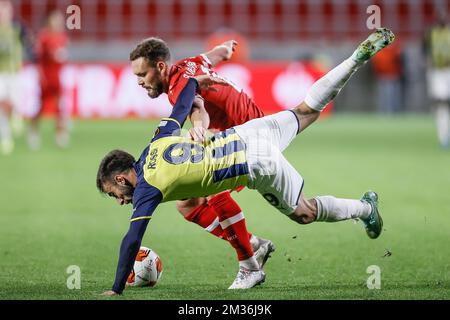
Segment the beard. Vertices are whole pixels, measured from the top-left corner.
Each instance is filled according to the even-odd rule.
[[[126,180],[124,186],[119,186],[120,190],[124,196],[127,203],[132,203],[132,200],[135,189],[131,183],[127,180]]]
[[[163,81],[160,79],[162,78],[158,78],[155,84],[152,85],[151,88],[147,89],[147,93],[149,97],[153,99],[159,97],[163,92],[164,94],[164,88]]]

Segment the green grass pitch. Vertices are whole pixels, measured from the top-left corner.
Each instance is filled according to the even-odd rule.
[[[126,289],[123,296],[114,299],[443,299],[450,299],[450,152],[440,149],[436,140],[433,119],[428,116],[385,117],[338,115],[315,124],[298,137],[286,152],[286,156],[305,178],[304,192],[308,196],[332,194],[339,197],[358,198],[367,190],[372,189],[379,193],[385,229],[379,240],[372,240],[367,237],[361,224],[350,221],[335,223],[316,223],[306,226],[298,225],[275,210],[256,192],[247,189],[234,196],[245,213],[248,228],[251,232],[274,241],[278,248],[265,267],[267,278],[263,285],[248,291],[227,291],[237,272],[234,250],[227,243],[208,234],[196,225],[187,222],[175,211],[175,203],[165,203],[158,208],[148,228],[142,244],[155,250],[162,258],[164,269],[161,281],[156,287]],[[52,122],[46,121],[43,127],[43,146],[39,152],[29,152],[24,137],[18,138],[16,150],[8,157],[0,156],[2,184],[0,195],[0,299],[109,299],[98,295],[112,286],[120,241],[127,230],[130,208],[118,206],[114,201],[99,194],[95,186],[96,169],[102,156],[112,148],[123,148],[138,156],[155,129],[156,121],[74,121],[73,126],[73,141],[69,150],[59,150],[54,146]],[[81,290],[68,290],[66,267],[77,264],[81,269]],[[368,290],[366,283],[368,277],[367,268],[372,265],[380,266],[381,273],[381,289]]]

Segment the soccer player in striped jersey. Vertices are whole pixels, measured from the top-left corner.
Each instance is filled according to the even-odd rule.
[[[134,204],[129,231],[122,241],[116,277],[112,290],[106,291],[104,295],[114,295],[122,293],[145,231],[154,211],[160,202],[215,194],[244,185],[259,192],[279,211],[300,224],[307,224],[317,221],[334,222],[351,219],[361,219],[370,238],[377,238],[381,233],[383,224],[378,209],[378,195],[371,191],[366,192],[361,199],[342,199],[331,196],[318,196],[312,199],[306,199],[303,192],[304,181],[300,174],[291,166],[282,153],[296,136],[314,122],[329,102],[339,93],[351,76],[375,54],[394,40],[394,36],[389,29],[378,29],[359,45],[353,54],[312,86],[303,102],[293,109],[250,121],[215,134],[200,143],[180,134],[180,130],[191,111],[196,92],[210,88],[214,85],[228,85],[223,79],[206,75],[201,75],[190,78],[178,98],[170,117],[161,121],[154,136],[137,161],[129,153],[119,150],[114,150],[106,155],[100,164],[97,176],[97,186],[100,191],[116,198],[119,204]],[[265,272],[260,268],[251,270],[240,270],[230,289],[244,289],[251,288],[265,280]],[[219,216],[224,228],[233,222],[225,216]]]
[[[220,62],[230,59],[237,46],[237,42],[232,40],[227,41],[207,52],[194,57],[186,58],[176,62],[172,65],[170,61],[170,51],[166,43],[158,38],[148,38],[140,43],[130,54],[130,58],[133,72],[138,78],[138,83],[147,91],[149,98],[155,98],[166,92],[170,103],[174,106],[178,97],[190,78],[199,75],[217,75],[213,68]],[[263,266],[275,248],[274,244],[269,240],[253,235],[246,230],[244,213],[240,207],[231,196],[230,191],[225,191],[215,195],[206,197],[191,198],[177,201],[177,208],[186,220],[197,224],[213,235],[228,241],[236,250],[238,259],[243,267],[253,269],[253,255],[259,265]],[[221,131],[234,126],[242,124],[250,120],[264,116],[263,112],[245,92],[226,80],[231,85],[225,86],[217,86],[216,90],[198,90],[189,118],[193,126],[190,131],[194,140],[202,139],[202,132],[206,129]],[[226,216],[233,224],[224,229],[224,223],[221,223],[221,216]]]
[[[445,13],[440,13],[439,20],[427,33],[425,38],[424,49],[426,50],[428,71],[427,75],[428,85],[428,94],[432,101],[435,112],[438,139],[441,146],[446,149],[450,148],[450,24]]]

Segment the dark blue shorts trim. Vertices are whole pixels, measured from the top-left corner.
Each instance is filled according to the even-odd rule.
[[[297,121],[298,128],[297,132],[297,136],[300,132],[300,123],[299,119],[293,110],[287,110],[291,112],[292,112]]]
[[[299,199],[301,195],[304,185],[304,179],[303,179],[301,188],[297,199],[296,204],[298,204]]]

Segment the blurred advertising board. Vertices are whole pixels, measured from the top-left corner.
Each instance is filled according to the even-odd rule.
[[[63,87],[63,93],[61,104],[65,111],[75,117],[82,118],[121,118],[126,117],[157,118],[170,115],[171,107],[165,94],[156,99],[150,99],[147,95],[145,90],[138,86],[136,77],[132,72],[129,65],[112,63],[108,64],[89,63],[69,64],[64,67],[61,76]],[[215,68],[220,75],[230,80],[250,95],[263,110],[267,114],[276,112],[294,107],[303,100],[309,87],[324,74],[324,69],[314,63],[286,62],[257,62],[246,64],[225,63]],[[21,104],[18,106],[21,113],[29,117],[36,113],[40,104],[40,92],[37,73],[34,65],[26,65],[21,72],[20,79]],[[46,116],[55,112],[55,107],[47,104],[43,110]],[[329,106],[324,112],[329,114],[333,108]]]

